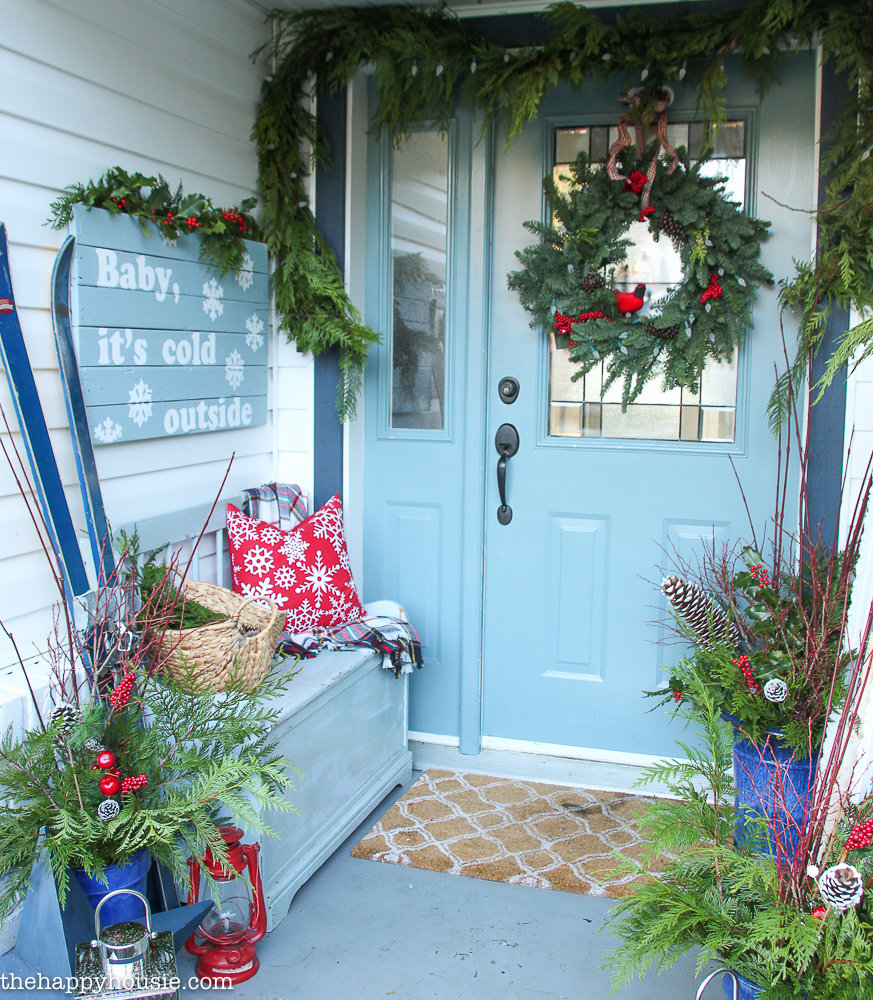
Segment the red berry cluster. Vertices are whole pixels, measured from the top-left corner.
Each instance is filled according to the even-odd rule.
[[[124,778],[121,784],[121,794],[128,794],[136,791],[147,784],[148,779],[144,773],[137,776]]]
[[[771,581],[767,569],[761,565],[754,565],[750,567],[750,574],[761,587],[771,586]]]
[[[673,693],[673,698],[675,703],[680,703],[684,700],[684,696],[680,690],[674,690]]]
[[[648,217],[649,216],[654,213],[655,209],[651,205],[649,207],[642,209],[640,213],[639,220],[641,222],[645,222]]]
[[[755,693],[760,693],[762,688],[755,678],[753,669],[750,663],[748,655],[742,655],[737,659],[732,661],[734,665],[739,667],[749,690]]]
[[[245,232],[247,228],[247,225],[243,217],[235,209],[227,209],[222,212],[223,218],[230,224],[236,225],[240,232]]]
[[[703,293],[700,298],[701,303],[705,303],[711,299],[717,299],[721,298],[723,294],[723,290],[719,284],[716,274],[714,272],[710,278],[709,284],[707,288]]]
[[[572,324],[577,322],[581,323],[591,319],[603,318],[607,318],[601,311],[592,311],[585,313],[581,313],[575,318],[559,312],[555,313],[555,319],[553,328],[555,332],[564,335],[570,335]]]
[[[873,841],[873,819],[870,819],[865,822],[854,827],[846,843],[845,848],[848,851],[870,846]]]
[[[123,198],[120,199],[113,197],[110,199],[117,204],[121,208],[125,207],[125,199]]]
[[[194,217],[189,217],[187,220],[187,224],[190,230],[196,230],[200,224],[198,220]]]
[[[631,191],[636,194],[641,193],[647,182],[647,176],[640,171],[638,170],[632,172],[629,179],[624,179],[624,191]]]
[[[114,689],[110,696],[110,703],[113,710],[118,710],[126,706],[133,688],[136,675],[132,672],[127,672],[119,683]]]

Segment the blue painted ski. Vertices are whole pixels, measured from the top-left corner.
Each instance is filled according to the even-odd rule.
[[[70,316],[69,278],[75,243],[74,236],[68,236],[61,248],[54,264],[51,287],[53,327],[66,407],[94,564],[98,569],[98,588],[104,586],[112,577],[115,564],[91,439],[79,370],[73,344]]]
[[[34,489],[46,522],[51,543],[63,567],[68,599],[86,593],[90,586],[54,454],[21,329],[15,304],[9,267],[6,227],[0,222],[0,353],[32,473]]]

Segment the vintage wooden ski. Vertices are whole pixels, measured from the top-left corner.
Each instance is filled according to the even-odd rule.
[[[47,525],[50,541],[63,567],[68,600],[89,592],[90,585],[51,442],[20,325],[13,291],[9,266],[6,226],[0,222],[0,352],[31,470],[34,490]]]

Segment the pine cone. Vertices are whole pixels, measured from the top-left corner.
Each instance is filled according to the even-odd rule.
[[[55,738],[57,742],[66,742],[76,726],[76,710],[70,704],[62,704],[53,710],[50,719],[50,725],[57,727]]]
[[[649,323],[644,325],[644,331],[647,335],[656,336],[665,340],[670,340],[676,337],[680,330],[680,324],[674,324],[664,328],[657,328],[654,323]]]
[[[119,803],[113,799],[105,799],[99,805],[97,809],[97,814],[100,819],[106,822],[111,821],[119,815],[120,811]]]
[[[582,278],[580,284],[583,291],[589,294],[605,286],[605,278],[599,271],[588,271]]]
[[[852,907],[857,906],[863,896],[863,879],[859,871],[852,865],[843,862],[829,868],[820,877],[818,885],[821,897],[827,905],[831,906],[840,911],[845,911]]]
[[[96,737],[91,737],[85,741],[84,749],[92,753],[98,753],[106,749],[103,743]]]
[[[657,225],[659,229],[672,239],[679,242],[686,242],[688,234],[685,228],[673,215],[669,210],[664,210],[659,217]]]
[[[779,678],[772,678],[766,682],[763,689],[764,697],[769,701],[775,703],[780,703],[786,700],[788,693],[788,687],[785,681]]]
[[[724,641],[727,631],[727,616],[711,597],[694,584],[675,575],[662,581],[662,591],[675,609],[697,638],[701,646],[706,647],[717,641]],[[736,647],[740,644],[741,637],[739,631],[734,623],[730,623],[729,638]]]

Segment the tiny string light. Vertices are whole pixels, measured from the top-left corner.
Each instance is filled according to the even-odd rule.
[[[442,63],[439,63],[436,68],[435,75],[438,77],[442,74],[444,67]]]
[[[507,63],[510,61],[510,54],[509,52],[505,52],[504,57],[504,62]]]
[[[474,58],[470,66],[470,70],[471,74],[475,74],[477,69],[477,62],[475,58]]]

